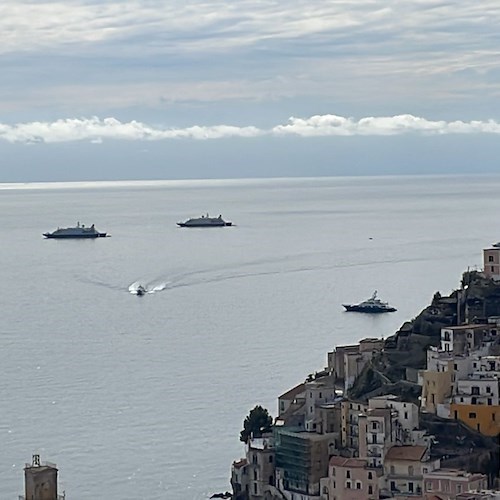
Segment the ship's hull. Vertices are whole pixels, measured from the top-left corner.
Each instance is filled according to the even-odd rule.
[[[211,223],[207,224],[199,223],[178,223],[176,224],[180,227],[198,227],[196,228],[219,227],[232,226],[232,222],[224,222],[222,223]]]
[[[365,307],[357,305],[349,305],[343,304],[343,306],[346,310],[347,311],[359,312],[366,313],[377,314],[389,312],[394,312],[398,309],[392,307],[382,308],[369,307]]]
[[[79,234],[60,234],[60,235],[49,233],[44,233],[43,236],[50,239],[93,239],[101,237],[106,237],[108,233],[101,233]]]

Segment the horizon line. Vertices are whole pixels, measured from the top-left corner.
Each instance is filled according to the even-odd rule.
[[[113,188],[126,187],[200,187],[247,184],[252,182],[257,183],[269,182],[298,181],[318,181],[328,179],[336,179],[340,180],[347,179],[412,178],[486,177],[500,177],[500,174],[492,173],[470,173],[442,174],[444,173],[428,174],[402,173],[396,174],[372,174],[313,176],[259,177],[227,178],[168,179],[136,179],[90,180],[52,181],[34,181],[0,182],[0,191],[19,190],[68,189]]]

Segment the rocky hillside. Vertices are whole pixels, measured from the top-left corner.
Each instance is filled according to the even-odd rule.
[[[463,275],[460,289],[456,290],[445,298],[437,291],[430,304],[416,318],[403,324],[399,330],[385,341],[384,350],[378,355],[364,369],[349,392],[349,397],[356,400],[365,400],[376,395],[392,393],[417,401],[420,394],[420,388],[416,383],[417,371],[426,367],[426,352],[429,346],[438,346],[440,342],[440,334],[441,328],[460,324],[485,322],[488,316],[500,316],[500,283],[487,279],[478,271],[467,271]]]

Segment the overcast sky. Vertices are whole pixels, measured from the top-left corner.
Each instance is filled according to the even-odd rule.
[[[500,0],[218,0],[137,0],[73,0],[47,1],[1,0],[0,11],[0,182],[130,179],[233,178],[238,177],[500,172]]]

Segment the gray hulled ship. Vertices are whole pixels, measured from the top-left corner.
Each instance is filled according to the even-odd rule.
[[[228,222],[222,219],[222,216],[220,215],[217,217],[211,217],[207,214],[202,216],[198,218],[191,218],[184,222],[178,222],[177,225],[181,227],[218,227],[231,226],[233,222]]]
[[[59,228],[51,233],[47,232],[42,234],[47,238],[62,239],[67,239],[71,238],[76,239],[86,239],[102,237],[106,237],[108,233],[103,233],[96,230],[93,223],[90,227],[83,226],[78,222],[76,227],[64,228]]]

